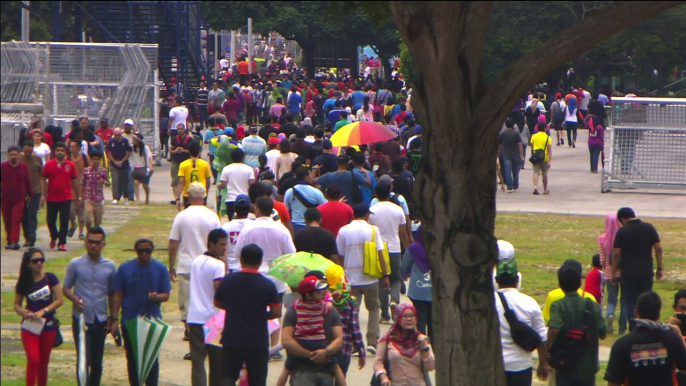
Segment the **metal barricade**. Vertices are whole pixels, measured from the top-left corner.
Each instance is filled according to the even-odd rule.
[[[3,157],[8,145],[9,127],[16,125],[26,125],[34,117],[42,118],[44,125],[60,125],[66,133],[72,120],[85,116],[97,127],[99,118],[106,117],[112,127],[122,126],[125,119],[133,119],[137,130],[145,136],[145,141],[155,155],[159,146],[158,88],[158,45],[152,44],[34,42],[2,42],[2,145]],[[35,109],[35,105],[41,105],[42,114],[27,115],[21,120],[8,113],[26,111],[23,107]]]
[[[678,189],[686,194],[686,98],[613,98],[608,117],[608,127],[605,133],[605,141],[609,148],[609,155],[604,161],[604,168],[601,174],[601,192],[605,193],[615,189]]]

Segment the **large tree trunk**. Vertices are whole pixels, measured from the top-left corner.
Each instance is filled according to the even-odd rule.
[[[313,80],[315,73],[315,68],[314,53],[315,49],[314,45],[307,43],[302,42],[298,42],[302,50],[302,54],[304,59],[305,66],[309,78]]]
[[[497,260],[496,240],[494,236],[496,181],[495,171],[496,137],[502,123],[516,101],[527,89],[566,61],[579,55],[597,42],[636,22],[680,3],[654,2],[618,2],[553,37],[542,45],[547,51],[542,59],[537,48],[511,65],[491,88],[487,85],[482,64],[483,46],[493,3],[489,2],[390,2],[393,16],[414,60],[419,78],[413,86],[412,104],[424,130],[424,148],[428,161],[419,175],[415,187],[415,199],[424,228],[425,244],[431,263],[433,278],[436,379],[438,385],[505,385],[498,321],[495,311],[491,272]]]

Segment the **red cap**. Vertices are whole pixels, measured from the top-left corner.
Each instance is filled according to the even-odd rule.
[[[556,99],[558,99],[562,98],[562,94],[560,93],[556,93],[555,96]]]
[[[303,279],[298,286],[298,292],[303,295],[310,293],[316,290],[323,290],[328,288],[327,284],[321,281],[315,276],[308,276]]]
[[[278,145],[280,142],[279,138],[275,137],[272,137],[268,139],[268,145],[273,146]]]

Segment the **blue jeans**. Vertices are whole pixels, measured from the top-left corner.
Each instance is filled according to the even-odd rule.
[[[401,253],[389,253],[389,258],[391,271],[390,276],[390,289],[386,290],[381,290],[381,284],[379,284],[379,296],[381,312],[384,317],[395,317],[390,314],[389,307],[391,302],[398,304],[400,304],[400,292],[402,280],[402,276],[400,275],[401,259]],[[389,300],[389,294],[390,296],[390,303]]]
[[[614,316],[616,308],[618,303],[618,299],[620,284],[614,285],[609,280],[606,284],[608,301],[607,306],[607,317]],[[627,320],[626,305],[623,297],[620,301],[620,314],[618,322],[618,332],[622,334],[626,332],[627,324]]]
[[[597,172],[598,168],[598,164],[600,156],[600,154],[603,149],[603,147],[598,145],[588,145],[590,154],[590,163],[591,171],[593,172]]]
[[[520,161],[519,157],[511,157],[513,158],[506,157],[502,157],[503,165],[503,172],[506,182],[508,190],[517,189],[519,188],[519,173],[521,168]]]
[[[626,303],[627,315],[629,318],[629,330],[631,331],[635,327],[635,323],[633,317],[638,297],[645,292],[652,291],[653,283],[653,276],[641,278],[639,277],[623,276],[620,277],[621,291],[621,299]]]

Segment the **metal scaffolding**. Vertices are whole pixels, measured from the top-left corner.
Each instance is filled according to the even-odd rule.
[[[608,192],[615,188],[622,189],[636,189],[640,188],[657,189],[678,189],[686,193],[686,98],[613,98],[609,116],[610,120],[605,136],[609,149],[609,157],[605,160],[606,164],[602,174],[601,192]]]

